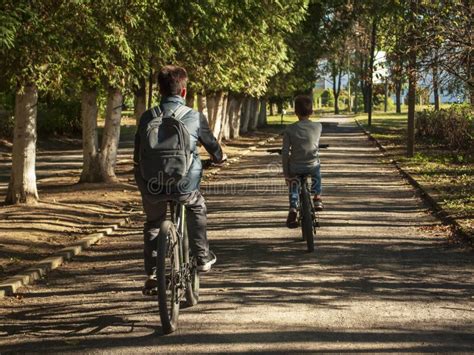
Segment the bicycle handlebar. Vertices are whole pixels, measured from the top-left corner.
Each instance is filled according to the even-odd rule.
[[[276,153],[281,155],[282,151],[282,149],[280,148],[275,148],[273,149],[268,149],[267,152],[272,153]],[[329,147],[329,144],[319,144],[318,148],[321,149],[325,149]]]
[[[222,167],[225,162],[227,162],[227,159],[223,161],[220,163],[215,163],[212,159],[208,158],[210,159],[201,159],[202,168],[205,169],[207,169],[213,167]]]

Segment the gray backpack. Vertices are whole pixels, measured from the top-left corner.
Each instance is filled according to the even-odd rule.
[[[140,170],[142,177],[147,181],[162,186],[170,187],[177,185],[187,174],[192,162],[192,153],[190,147],[190,136],[186,127],[180,120],[192,109],[181,104],[174,112],[163,112],[157,106],[151,109],[153,119],[146,124],[140,126]]]

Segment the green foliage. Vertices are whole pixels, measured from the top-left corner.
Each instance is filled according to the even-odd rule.
[[[470,107],[462,106],[454,106],[451,108],[437,111],[424,110],[416,114],[416,126],[418,138],[431,140],[438,143],[444,144],[451,149],[458,151],[466,151],[474,149],[474,123],[472,111]]]
[[[193,1],[173,0],[165,2],[164,7],[175,31],[180,35],[174,38],[172,43],[176,50],[176,61],[188,69],[192,89],[198,92],[233,91],[257,96],[265,94],[269,78],[278,72],[288,70],[290,66],[285,38],[287,34],[292,33],[305,14],[307,0],[287,2],[269,1],[251,0],[243,1],[215,0]]]
[[[64,18],[58,15],[62,3],[54,0],[33,1],[21,0],[17,1],[5,0],[2,6],[5,11],[2,16],[7,22],[1,33],[5,34],[0,45],[1,54],[0,59],[0,67],[2,67],[2,76],[11,83],[11,87],[21,88],[24,84],[34,83],[40,88],[52,88],[58,85],[61,79],[60,67],[66,58],[62,56],[61,48],[63,39],[60,30],[63,25]]]
[[[137,76],[145,76],[149,58],[144,59],[141,53],[149,54],[150,41],[145,41],[145,36],[156,38],[146,29],[143,21],[147,19],[147,4],[151,5],[154,1],[124,0],[96,2],[97,1],[77,0],[60,9],[62,16],[70,19],[61,30],[61,35],[63,39],[64,54],[69,58],[65,70],[74,80],[82,83],[86,88],[109,87],[125,88],[127,83],[131,81]],[[142,53],[137,46],[141,41]],[[159,26],[158,17],[155,24]],[[152,25],[147,28],[156,28]]]
[[[21,8],[17,7],[11,2],[4,1],[0,5],[0,54],[6,53],[6,50],[13,48],[17,31],[20,24],[19,16],[20,17]]]

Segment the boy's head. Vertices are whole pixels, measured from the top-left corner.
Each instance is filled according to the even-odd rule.
[[[310,97],[306,95],[298,95],[295,99],[295,113],[298,117],[300,119],[304,118],[308,118],[313,112],[312,105],[312,101]]]
[[[188,78],[187,72],[184,68],[177,66],[171,65],[167,65],[162,68],[158,74],[158,81],[160,89],[161,96],[168,96],[179,95],[185,98],[186,94],[186,86]]]

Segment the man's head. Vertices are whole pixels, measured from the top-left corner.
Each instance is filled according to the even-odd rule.
[[[312,101],[310,97],[306,95],[298,95],[295,99],[295,113],[298,117],[300,119],[304,118],[308,118],[313,112],[312,105]]]
[[[188,78],[187,72],[184,68],[177,66],[171,65],[167,65],[162,68],[158,74],[158,81],[160,89],[161,96],[168,96],[179,95],[185,98],[186,94],[186,86]]]

